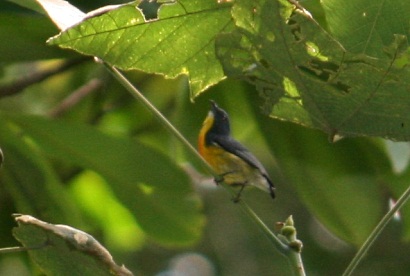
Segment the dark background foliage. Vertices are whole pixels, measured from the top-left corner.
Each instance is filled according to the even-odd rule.
[[[136,100],[98,63],[91,58],[72,51],[46,45],[45,41],[59,32],[47,16],[29,9],[37,6],[29,1],[27,9],[12,2],[0,2],[0,78],[0,145],[6,158],[0,173],[0,247],[19,245],[11,231],[16,225],[11,213],[25,213],[54,224],[66,224],[91,234],[109,250],[116,261],[139,275],[164,275],[170,271],[196,269],[188,275],[286,275],[290,273],[286,259],[275,250],[264,235],[232,201],[224,189],[216,186],[195,158]],[[274,231],[277,223],[293,215],[300,240],[304,242],[303,259],[308,275],[340,275],[357,250],[387,210],[391,199],[396,200],[408,185],[408,168],[409,148],[407,142],[395,143],[378,137],[408,140],[408,130],[395,122],[402,122],[407,128],[408,84],[408,48],[401,38],[390,33],[409,35],[408,23],[400,24],[408,11],[397,1],[382,6],[379,18],[362,22],[365,30],[372,21],[379,36],[368,34],[356,25],[366,16],[358,12],[356,18],[350,11],[368,9],[362,0],[363,7],[338,1],[306,1],[302,3],[312,12],[322,27],[329,31],[346,50],[341,66],[347,68],[339,78],[350,85],[356,96],[342,98],[334,91],[344,87],[339,85],[330,89],[320,74],[312,77],[312,63],[305,67],[304,79],[277,82],[296,69],[287,63],[279,73],[275,61],[285,53],[283,47],[265,52],[253,46],[268,43],[260,33],[253,33],[249,26],[241,25],[248,32],[238,31],[230,22],[217,42],[222,65],[217,74],[205,75],[202,62],[187,65],[191,74],[169,79],[151,72],[174,77],[183,69],[161,67],[158,60],[144,71],[127,71],[126,76],[181,132],[194,146],[203,120],[209,109],[209,99],[213,99],[230,114],[234,136],[254,152],[266,166],[276,184],[278,197],[273,202],[267,194],[255,189],[246,189],[242,197]],[[410,270],[408,261],[410,230],[408,217],[410,213],[407,205],[384,231],[357,270],[356,275],[406,275]],[[24,252],[0,255],[0,275],[31,275],[39,272]],[[238,79],[237,71],[256,58],[262,56],[269,64]],[[116,2],[112,1],[71,1],[72,5],[86,11]],[[320,46],[329,39],[318,26],[311,27],[313,45]],[[370,95],[369,105],[350,116],[346,117],[363,95]],[[340,57],[335,41],[321,52],[333,61]],[[186,36],[200,18],[191,18],[189,22],[182,23],[178,36]],[[239,0],[232,13],[238,24],[249,22],[237,7],[248,3]],[[336,143],[328,142],[335,134],[377,137],[344,138]],[[293,58],[304,60],[306,53],[293,48],[288,51]],[[229,5],[217,18],[222,22],[231,14]],[[238,37],[243,42],[237,52],[229,48]],[[79,51],[96,55],[85,43]],[[232,65],[238,55],[243,58],[239,68]],[[304,99],[304,111],[297,108],[299,96]],[[235,78],[223,79],[222,67]],[[383,97],[378,98],[377,84],[383,85]],[[202,78],[215,86],[209,87],[196,81]],[[53,43],[64,44],[64,33]],[[259,24],[264,32],[270,19]],[[366,11],[370,18],[377,3]],[[163,10],[162,16],[169,16],[173,10]],[[256,1],[253,5],[269,5],[262,1]],[[358,30],[348,36],[345,29]],[[263,14],[263,19],[272,18],[272,14]],[[368,41],[367,47],[360,47],[362,41]],[[384,104],[390,105],[390,109],[379,108]],[[302,90],[294,90],[302,84],[306,84]],[[149,41],[139,47],[150,47]],[[398,10],[404,15],[393,16]]]

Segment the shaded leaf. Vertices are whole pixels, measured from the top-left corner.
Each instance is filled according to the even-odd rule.
[[[74,205],[73,200],[64,187],[48,161],[39,152],[35,147],[22,137],[20,132],[12,124],[0,118],[0,143],[4,151],[5,161],[0,176],[0,182],[12,196],[19,212],[25,212],[52,221],[58,221],[69,224],[78,225],[82,223],[80,214],[78,208]]]
[[[377,136],[398,140],[410,140],[410,116],[408,112],[410,105],[409,81],[410,73],[407,65],[409,61],[405,56],[408,48],[406,34],[390,35],[390,44],[378,46],[386,52],[384,59],[374,59],[361,54],[351,54],[340,43],[327,33],[306,13],[295,11],[293,6],[284,0],[268,1],[264,0],[254,1],[239,0],[235,2],[232,12],[237,27],[234,32],[220,36],[217,42],[217,52],[228,76],[243,76],[255,85],[265,100],[264,110],[272,117],[320,129],[328,134],[332,140],[337,136],[356,136],[360,135]]]
[[[71,57],[75,56],[74,54],[57,48],[53,49],[47,46],[44,41],[51,35],[56,32],[56,28],[45,18],[38,17],[15,13],[13,14],[0,13],[0,35],[1,41],[7,41],[7,43],[0,43],[0,53],[2,62],[10,62],[29,61],[41,59],[46,59],[66,57]],[[29,44],[29,51],[27,48]]]
[[[398,0],[383,1],[361,0],[347,2],[338,0],[325,0],[320,2],[324,9],[328,26],[331,32],[344,46],[348,51],[377,58],[387,58],[383,47],[387,47],[393,43],[395,34],[399,34],[408,35],[410,30],[410,21],[408,20],[410,11],[410,2]]]
[[[137,7],[138,1],[134,4],[125,5],[113,10],[87,19],[70,29],[49,40],[50,44],[72,49],[84,54],[98,57],[112,65],[124,70],[137,69],[147,72],[163,74],[170,79],[182,74],[188,74],[193,97],[210,86],[216,84],[225,77],[221,66],[215,55],[215,38],[218,34],[231,28],[230,5],[220,4],[213,0],[189,1],[184,0],[169,4],[164,4],[160,7],[157,19],[146,21],[143,14]]]
[[[33,117],[22,117],[16,116],[11,119],[18,124],[26,135],[30,136],[45,152],[54,157],[95,171],[105,178],[109,183],[114,193],[127,208],[134,214],[137,221],[146,233],[158,242],[169,244],[189,244],[197,240],[200,236],[204,221],[200,214],[198,201],[194,196],[188,177],[174,162],[165,156],[131,139],[108,136],[90,127]]]
[[[342,239],[356,246],[361,246],[380,219],[387,205],[384,201],[383,186],[391,175],[391,168],[382,148],[376,143],[366,140],[346,140],[333,144],[329,143],[321,133],[295,126],[288,123],[277,123],[261,129],[267,138],[268,144],[274,154],[285,177],[286,182],[294,186],[298,196],[310,211],[333,233]],[[277,187],[278,198],[280,196],[280,187]]]
[[[39,267],[48,275],[133,275],[130,271],[123,266],[119,266],[114,262],[112,257],[108,251],[96,240],[89,234],[66,225],[54,225],[39,220],[31,216],[25,215],[19,215],[15,218],[19,226],[13,229],[13,234],[25,247],[29,248],[29,254]]]

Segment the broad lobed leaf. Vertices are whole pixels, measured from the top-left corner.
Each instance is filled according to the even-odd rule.
[[[398,140],[410,140],[410,116],[408,112],[410,105],[410,72],[408,68],[408,29],[405,23],[402,29],[394,28],[389,31],[383,30],[383,43],[371,42],[372,48],[380,47],[377,58],[367,55],[366,51],[352,52],[342,44],[324,30],[306,13],[301,12],[285,1],[273,1],[261,0],[257,1],[237,0],[234,5],[232,14],[237,28],[231,33],[220,36],[217,42],[217,52],[228,76],[241,76],[255,84],[261,94],[265,99],[265,110],[271,117],[293,122],[325,131],[333,141],[335,136],[378,136]],[[367,24],[361,28],[374,28],[374,32],[378,31],[377,26]],[[378,19],[393,15],[387,10]],[[354,34],[355,29],[349,29],[348,34]],[[335,28],[344,28],[340,22]],[[347,5],[339,9],[347,9],[351,6]]]
[[[220,4],[212,0],[200,1],[177,1],[171,4],[163,4],[158,11],[158,18],[147,21],[137,6],[138,2],[122,6],[111,11],[89,18],[49,40],[50,44],[72,49],[84,54],[98,57],[112,65],[125,70],[138,69],[146,72],[163,74],[170,79],[182,74],[188,74],[191,88],[192,98],[210,86],[216,84],[225,77],[223,70],[215,55],[215,38],[219,33],[230,30],[232,23],[229,4]]]

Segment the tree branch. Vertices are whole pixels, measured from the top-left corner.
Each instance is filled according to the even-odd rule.
[[[74,91],[62,101],[59,105],[54,108],[49,112],[49,116],[53,117],[57,117],[60,116],[68,110],[80,102],[81,100],[94,91],[98,89],[102,86],[103,82],[101,80],[94,78],[76,90]]]
[[[63,62],[57,66],[50,69],[43,70],[41,71],[37,71],[22,77],[9,84],[7,84],[0,86],[0,98],[14,95],[21,92],[26,88],[31,85],[42,81],[50,77],[65,71],[75,66],[84,62],[90,59],[82,57],[80,58],[67,60]]]

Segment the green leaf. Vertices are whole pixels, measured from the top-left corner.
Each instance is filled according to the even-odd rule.
[[[39,220],[31,216],[25,215],[20,215],[16,217],[18,225],[13,231],[14,236],[27,248],[30,256],[43,271],[47,275],[108,275],[133,275],[130,271],[123,266],[118,266],[113,260],[109,252],[96,240],[91,235],[66,225],[54,225]]]
[[[146,236],[144,232],[136,222],[133,214],[118,201],[112,191],[107,182],[101,176],[94,172],[85,169],[82,173],[78,174],[75,178],[70,181],[70,191],[78,204],[85,214],[98,225],[103,233],[105,245],[114,250],[123,249],[134,251],[140,249],[145,245]],[[89,190],[93,191],[92,196],[90,196]],[[104,202],[103,206],[100,202]]]
[[[73,225],[82,225],[81,216],[78,209],[74,204],[72,198],[62,184],[49,163],[32,144],[22,137],[20,132],[12,125],[8,122],[0,118],[0,143],[4,152],[4,164],[1,170],[0,178],[0,182],[12,196],[15,201],[18,212],[28,213],[52,221],[56,221]]]
[[[216,84],[225,77],[221,66],[215,55],[215,38],[218,34],[231,28],[230,4],[219,4],[213,0],[205,0],[189,1],[185,0],[169,4],[163,4],[159,10],[157,19],[146,21],[141,11],[135,6],[139,3],[125,5],[111,11],[89,18],[48,41],[52,45],[58,45],[63,48],[73,49],[83,54],[95,56],[121,69],[129,70],[134,69],[142,70],[146,72],[163,74],[168,78],[174,78],[182,74],[189,74],[192,98],[210,86]]]
[[[408,113],[410,106],[410,73],[408,69],[409,59],[407,40],[404,33],[390,36],[389,44],[378,44],[379,49],[384,52],[384,59],[374,59],[359,53],[349,53],[340,43],[327,33],[306,13],[295,11],[289,3],[281,0],[273,1],[261,0],[255,1],[237,0],[231,10],[237,27],[232,33],[221,35],[217,41],[217,53],[228,76],[243,77],[255,85],[265,100],[264,109],[271,117],[293,122],[313,128],[317,128],[327,133],[332,141],[337,136],[378,136],[398,140],[410,140],[410,117]],[[358,13],[351,12],[352,17]]]
[[[365,0],[349,1],[349,2],[338,0],[325,0],[320,2],[324,9],[329,28],[331,32],[343,45],[349,52],[371,56],[377,58],[387,58],[383,48],[388,46],[393,43],[395,34],[399,34],[408,35],[410,30],[410,21],[408,20],[410,12],[410,2],[398,0],[381,1]]]
[[[203,216],[199,212],[199,204],[193,193],[188,177],[174,162],[165,156],[131,139],[108,136],[90,127],[59,121],[55,121],[32,117],[20,117],[16,116],[11,119],[18,124],[26,135],[30,136],[45,152],[54,157],[95,171],[105,178],[116,196],[134,215],[143,230],[152,238],[159,242],[167,244],[190,244],[199,238],[204,224]]]
[[[394,175],[388,182],[389,186],[389,190],[391,191],[391,201],[396,202],[409,186],[410,166],[406,165],[408,166],[401,172]],[[410,204],[405,204],[402,209],[398,212],[402,220],[403,226],[403,239],[408,242],[410,241]]]
[[[53,49],[47,46],[44,41],[51,35],[56,32],[56,29],[46,18],[31,16],[21,13],[0,13],[0,35],[0,40],[8,43],[0,43],[0,54],[2,62],[8,62],[29,61],[41,59],[46,59],[66,57],[74,57],[73,53],[70,53],[57,48]]]
[[[333,233],[342,239],[356,246],[360,246],[371,232],[382,216],[385,206],[382,186],[390,175],[390,169],[389,162],[382,149],[374,142],[362,139],[340,141],[335,144],[329,143],[323,135],[316,131],[301,128],[290,124],[278,123],[262,130],[268,139],[268,143],[275,156],[288,184],[294,186],[298,196],[310,211]],[[278,197],[280,197],[280,187],[277,187]]]

